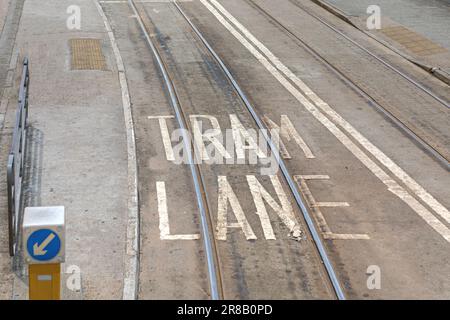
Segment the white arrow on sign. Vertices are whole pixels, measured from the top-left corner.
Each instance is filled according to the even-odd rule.
[[[55,236],[52,232],[51,234],[49,234],[47,238],[39,245],[36,242],[33,246],[33,255],[38,256],[45,255],[47,251],[48,250],[44,250],[47,245],[55,238]]]

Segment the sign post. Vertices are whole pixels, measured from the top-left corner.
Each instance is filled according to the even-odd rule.
[[[60,274],[61,270],[60,264],[65,260],[65,214],[64,207],[29,207],[25,208],[23,224],[23,241],[25,262],[29,264],[29,300],[60,300],[61,280]]]

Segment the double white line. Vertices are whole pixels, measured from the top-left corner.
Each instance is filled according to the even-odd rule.
[[[199,0],[217,19],[261,64],[324,126],[357,158],[380,180],[387,186],[388,190],[397,196],[409,206],[446,240],[450,243],[450,229],[435,216],[429,209],[450,224],[450,212],[402,169],[337,113],[288,68],[263,44],[256,38],[235,18],[216,0]],[[376,159],[383,165],[407,187],[409,191],[400,185],[364,152],[362,148]],[[420,203],[411,193],[424,202],[429,208]],[[351,137],[361,145],[359,147],[350,138]]]

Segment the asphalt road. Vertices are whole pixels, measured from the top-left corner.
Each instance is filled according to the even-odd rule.
[[[449,110],[431,97],[309,16],[299,5],[327,19],[370,48],[448,100],[448,88],[423,72],[348,28],[339,20],[307,1],[256,1],[271,17],[265,14],[250,1],[232,0],[215,5],[215,1],[182,2],[182,7],[229,68],[259,113],[276,123],[292,124],[290,138],[283,137],[289,156],[286,161],[312,211],[346,295],[351,298],[449,298],[449,270],[448,187],[450,178],[447,169],[390,121],[369,101],[303,47],[299,38],[319,53],[378,101],[420,137],[448,157],[449,137]],[[168,153],[170,142],[163,136],[177,128],[161,77],[136,22],[128,18],[130,14],[127,4],[103,4],[108,17],[112,21],[127,71],[137,131],[142,231],[139,298],[208,297],[204,252],[199,238],[199,219],[188,166],[174,165]],[[276,188],[268,177],[260,174],[258,165],[200,164],[203,176],[219,259],[219,266],[225,298],[334,298],[306,227],[280,173],[275,176],[281,189]],[[191,124],[200,123],[206,129],[217,123],[224,136],[235,118],[247,129],[256,127],[220,68],[173,5],[165,3],[146,3],[139,6],[152,39],[159,51],[171,77],[182,107]],[[250,188],[255,178],[276,203],[282,203],[283,191],[304,236],[299,242],[292,239],[274,204],[266,199],[260,202]],[[381,289],[371,289],[367,279],[374,268],[381,271]],[[275,240],[262,222],[262,207],[266,208]],[[223,202],[231,226],[223,230]],[[161,222],[162,215],[169,218],[171,237]],[[268,68],[266,60],[271,61],[281,72]]]
[[[450,40],[448,36],[450,29],[448,22],[450,11],[450,1],[446,0],[397,0],[393,1],[385,0],[376,1],[382,10],[382,14],[426,36],[449,49],[450,49]],[[340,8],[351,15],[358,16],[362,16],[366,15],[367,6],[374,4],[373,1],[368,1],[364,0],[360,1],[334,0],[328,0],[326,1]]]
[[[173,3],[165,1],[136,1],[137,15],[127,1],[81,1],[81,28],[74,30],[67,27],[69,0],[53,2],[26,1],[23,11],[18,0],[16,13],[0,13],[0,27],[7,20],[1,38],[0,65],[0,90],[9,76],[8,95],[2,104],[1,158],[6,156],[9,130],[14,120],[14,96],[19,72],[10,65],[11,56],[20,59],[26,54],[32,63],[30,99],[31,121],[30,157],[27,161],[27,189],[29,205],[65,204],[68,216],[67,257],[63,270],[76,265],[81,271],[80,289],[74,293],[65,285],[62,297],[89,299],[210,299],[212,295],[209,263],[213,262],[221,299],[337,299],[321,254],[326,253],[346,299],[450,299],[450,177],[449,173],[450,147],[450,86],[309,0],[205,0],[179,1],[179,5],[226,66],[267,128],[280,130],[271,132],[272,137],[280,136],[280,156],[290,174],[288,179],[281,171],[252,114],[218,62]],[[13,266],[4,240],[0,249],[1,298],[26,299],[26,277],[24,266]],[[448,35],[437,18],[423,34],[436,42]],[[169,94],[158,62],[146,40],[153,42],[175,91]],[[304,216],[305,207],[325,249],[322,253]],[[181,133],[178,115],[170,100],[174,97],[179,102],[182,120],[190,131]],[[186,144],[198,150],[195,166],[186,163]],[[74,40],[92,41],[97,47],[80,50],[72,46]],[[199,186],[196,190],[191,169],[198,169]],[[427,56],[438,64],[448,53]],[[204,244],[205,236],[212,241],[212,258]],[[7,221],[6,201],[1,209],[2,221]],[[292,187],[301,195],[296,200]],[[203,222],[200,207],[207,214]],[[6,224],[0,226],[6,235]]]

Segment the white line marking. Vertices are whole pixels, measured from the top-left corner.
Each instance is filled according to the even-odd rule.
[[[251,44],[232,26],[228,23],[220,13],[205,0],[200,0],[203,5],[216,17],[229,32],[233,34],[282,85],[321,123],[351,152],[378,178],[387,186],[389,191],[393,193],[406,203],[436,231],[440,234],[450,243],[450,230],[427,209],[404,189],[375,163],[356,145],[349,138],[286,79],[278,70],[282,72],[292,81],[304,91],[306,95],[310,97],[313,102],[341,126],[368,151],[390,170],[421,199],[448,222],[450,222],[450,214],[447,209],[443,206],[416,182],[382,152],[365,138],[355,129],[319,98],[299,79],[285,66],[259,41],[215,0],[211,0],[221,12],[241,30],[246,37],[254,42],[258,47],[277,67],[276,68]]]
[[[202,160],[206,161],[206,163],[218,163],[213,160],[210,162],[210,156],[207,151],[213,146],[216,159],[230,159],[232,158],[225,148],[223,144],[223,136],[221,130],[220,125],[216,117],[207,115],[189,115],[191,122],[193,135],[197,153],[201,155]],[[203,133],[203,123],[202,118],[207,119],[210,124],[212,128],[207,130],[207,132]],[[206,148],[205,142],[211,142],[210,148]]]
[[[229,183],[226,176],[218,176],[218,204],[217,233],[217,239],[224,241],[227,239],[227,228],[241,228],[247,240],[256,240],[257,238],[252,229],[248,221],[245,216],[244,212],[235,193]],[[228,223],[227,219],[228,209],[228,201],[236,218],[237,222],[235,223]]]
[[[324,239],[337,240],[370,240],[370,238],[368,235],[364,234],[344,234],[328,233],[324,232],[323,235]]]
[[[189,234],[179,235],[181,234],[174,235],[170,234],[169,216],[168,214],[167,201],[166,190],[164,181],[157,181],[156,183],[158,206],[159,219],[160,239],[163,240],[196,240],[200,239],[200,234]]]
[[[169,3],[175,1],[173,0],[136,0],[133,2],[140,3]],[[117,4],[128,3],[128,1],[126,0],[101,0],[98,2],[108,4]],[[176,0],[179,2],[190,2],[194,0],[192,0]]]
[[[420,198],[449,223],[450,223],[450,212],[413,179],[396,164],[379,149],[366,138],[337,113],[325,102],[319,97],[299,78],[288,68],[263,44],[257,39],[225,9],[215,0],[209,0],[217,6],[219,10],[243,32],[245,36],[253,42],[267,57],[273,64],[302,90],[310,99],[339,125],[343,128],[379,161],[393,173]]]
[[[8,87],[3,90],[3,94],[2,98],[0,102],[0,129],[4,128],[3,127],[6,114],[7,108],[9,102],[10,88]]]
[[[346,202],[321,202],[315,201],[317,202],[313,205],[316,207],[349,207],[350,205]]]
[[[166,119],[172,119],[175,117],[171,115],[169,116],[149,116],[148,119],[158,119],[164,148],[166,155],[166,159],[169,161],[175,161],[174,151],[173,150],[170,136],[167,124]]]
[[[251,129],[247,130],[240,121],[236,114],[230,114],[229,117],[230,119],[234,142],[236,151],[237,159],[245,159],[245,150],[249,150],[249,157],[256,154],[258,158],[263,158],[263,159],[267,157],[265,153],[261,149],[255,141],[255,137],[250,134]]]
[[[127,139],[128,184],[128,198],[127,202],[128,210],[127,230],[126,239],[126,255],[129,257],[125,261],[122,299],[126,300],[133,300],[137,299],[138,283],[139,256],[139,221],[138,202],[137,179],[137,172],[136,151],[134,127],[132,116],[131,105],[128,87],[126,79],[124,64],[115,38],[107,18],[100,4],[95,0],[93,1],[104,23],[113,51],[116,60],[122,97],[122,101],[126,131]]]
[[[276,202],[270,194],[261,184],[254,175],[247,175],[246,178],[257,210],[256,214],[259,216],[265,237],[268,240],[274,240],[276,239],[264,202],[265,201],[281,219],[288,228],[290,232],[296,237],[301,236],[301,230],[289,200],[285,193],[277,176],[270,176],[271,181],[280,202],[281,206]]]
[[[306,202],[313,212],[315,220],[320,228],[325,239],[344,240],[366,240],[370,239],[369,235],[365,234],[337,234],[332,232],[320,208],[321,207],[347,207],[350,205],[346,202],[320,202],[316,201],[306,181],[309,180],[328,180],[330,176],[324,175],[295,175],[294,178],[305,197]]]

